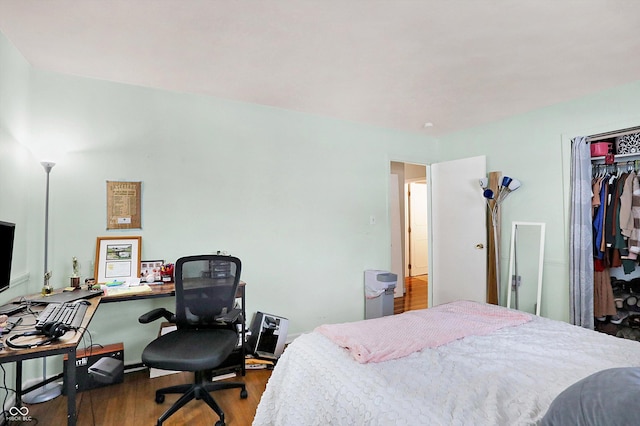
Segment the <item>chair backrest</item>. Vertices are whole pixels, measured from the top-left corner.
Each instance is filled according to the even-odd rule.
[[[234,309],[237,288],[240,280],[241,266],[241,260],[235,257],[222,255],[197,255],[184,257],[176,260],[175,271],[176,311],[176,323],[179,328],[216,325],[216,316],[222,315]]]

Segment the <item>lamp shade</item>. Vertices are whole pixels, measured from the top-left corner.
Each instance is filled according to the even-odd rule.
[[[520,187],[521,186],[521,182],[520,181],[516,179],[511,179],[513,180],[509,183],[508,188],[510,191],[514,191]]]

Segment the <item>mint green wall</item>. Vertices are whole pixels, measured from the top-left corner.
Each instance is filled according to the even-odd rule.
[[[453,159],[465,156],[487,155],[487,171],[499,171],[522,180],[522,187],[505,201],[502,210],[502,276],[506,279],[509,255],[509,245],[512,221],[545,222],[547,227],[546,235],[543,288],[541,310],[542,316],[569,321],[569,300],[568,267],[569,259],[568,234],[570,154],[570,141],[575,136],[592,134],[640,125],[640,82],[601,92],[575,101],[552,106],[463,131],[440,138],[443,159]]]
[[[33,223],[33,210],[43,211],[42,206],[33,194],[33,174],[39,166],[34,160],[27,148],[18,142],[18,137],[23,136],[28,126],[28,94],[30,71],[29,65],[14,47],[0,34],[0,220],[16,223],[16,230],[12,263],[11,287],[0,295],[2,303],[12,298],[28,293],[30,281],[41,274],[42,266],[34,270],[34,265],[42,264],[42,258],[37,255],[33,256],[34,238],[35,234],[42,235],[42,225]],[[4,378],[11,388],[15,378],[15,369],[13,363],[4,366],[6,373]],[[31,361],[25,364],[25,376],[35,377],[39,368]],[[0,393],[0,398],[5,398],[4,393]],[[38,249],[38,255],[44,252]]]
[[[17,142],[16,135],[24,131],[27,126],[28,114],[27,110],[29,65],[9,43],[4,38],[0,36],[0,220],[19,224],[16,229],[12,274],[12,288],[3,293],[1,297],[15,297],[26,285],[30,269],[28,265],[28,227],[23,225],[28,222],[29,202],[29,172],[34,166],[28,150]]]
[[[92,275],[96,236],[141,234],[143,258],[173,261],[180,256],[224,250],[243,259],[242,279],[247,282],[248,312],[262,311],[290,318],[290,334],[308,331],[324,322],[363,319],[363,269],[389,269],[388,181],[390,159],[425,163],[435,161],[435,141],[419,133],[410,134],[278,109],[56,74],[36,69],[28,69],[28,108],[30,121],[24,143],[32,147],[37,165],[31,172],[38,198],[43,197],[44,173],[37,161],[54,156],[57,164],[51,173],[50,237],[49,258],[56,288],[67,284],[73,255],[79,258],[82,277]],[[159,325],[139,325],[136,317],[157,306],[173,306],[170,299],[104,304],[89,327],[95,344],[124,341],[127,362],[138,362],[142,347],[156,335]],[[143,181],[143,229],[126,232],[106,231],[106,180]],[[41,266],[32,268],[30,290],[40,289]],[[34,245],[41,248],[42,236],[34,234]],[[31,254],[41,265],[40,249]],[[371,214],[377,217],[376,225],[368,224]],[[40,215],[32,219],[40,227]]]

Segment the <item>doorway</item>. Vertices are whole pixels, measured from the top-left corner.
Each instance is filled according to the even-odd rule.
[[[392,271],[398,275],[398,283],[394,297],[394,313],[400,313],[411,310],[428,308],[428,242],[427,169],[425,165],[400,162],[391,162],[392,186],[390,199],[392,216],[392,238],[392,266]]]
[[[406,182],[426,182],[427,196],[426,216],[428,244],[426,261],[428,268],[425,282],[426,292],[421,299],[427,307],[462,299],[486,302],[486,274],[487,268],[486,243],[486,205],[477,179],[486,176],[486,156],[478,156],[424,165],[400,162],[391,162],[390,187],[389,193],[391,234],[391,271],[399,276],[395,297],[397,306],[401,297],[402,303],[397,310],[404,310],[404,299],[408,295],[404,285],[411,276],[408,272],[409,239],[405,233],[407,208],[401,196]]]

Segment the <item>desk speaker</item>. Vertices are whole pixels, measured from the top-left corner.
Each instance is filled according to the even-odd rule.
[[[260,312],[256,312],[250,328],[250,334],[247,340],[249,351],[260,358],[273,359],[279,358],[284,349],[286,342],[288,327],[288,319],[277,316]]]

